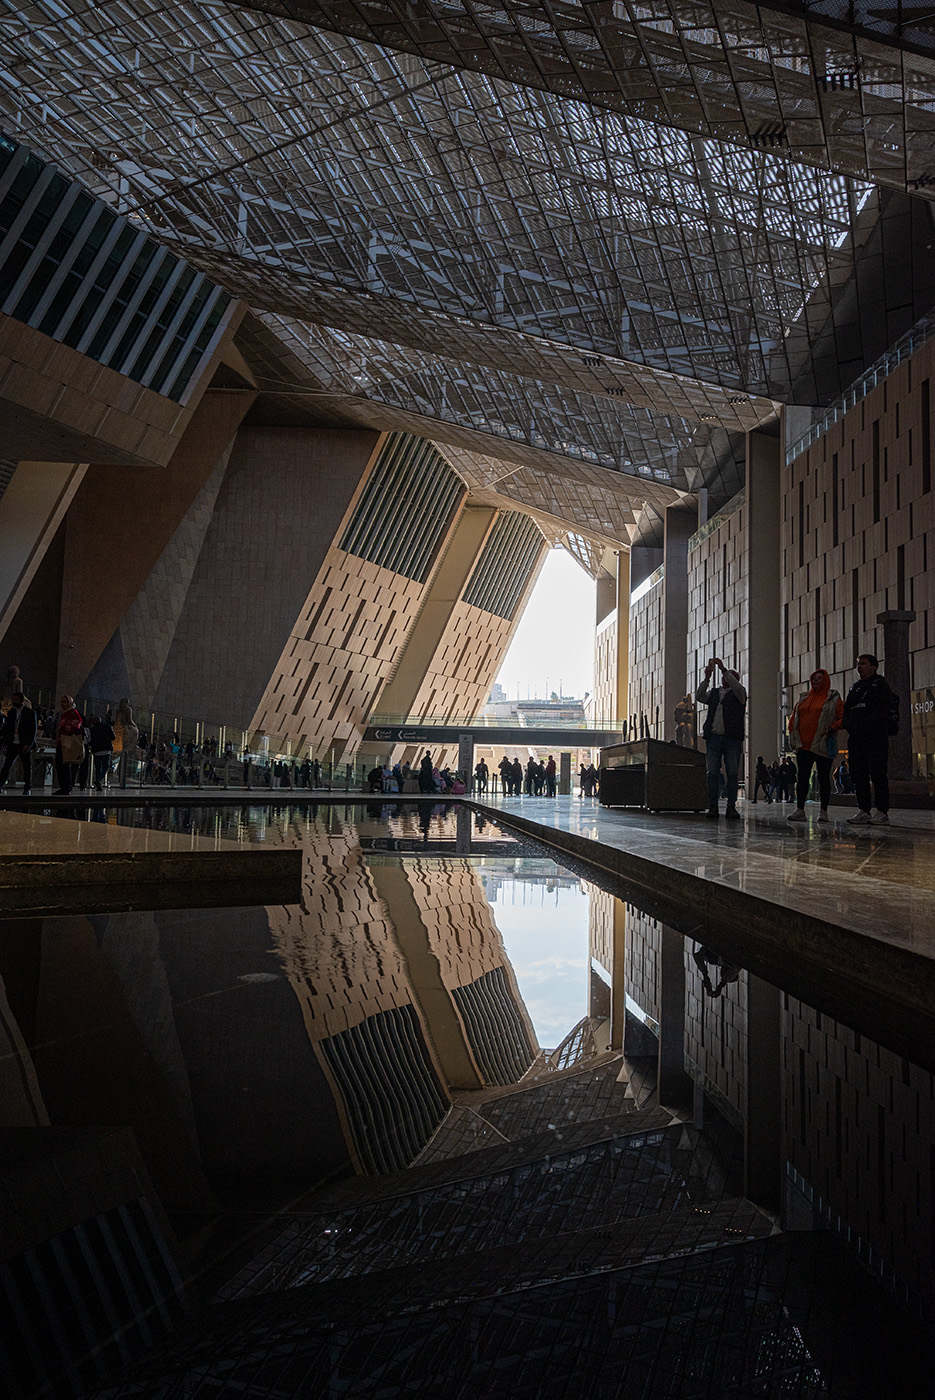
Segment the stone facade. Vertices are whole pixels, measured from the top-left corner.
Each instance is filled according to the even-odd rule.
[[[854,656],[865,649],[883,658],[883,637],[876,615],[887,609],[913,609],[917,615],[909,636],[912,688],[935,686],[935,585],[931,565],[935,543],[935,499],[932,488],[932,383],[935,378],[935,341],[929,341],[895,368],[786,467],[783,474],[783,679],[788,703],[807,682],[808,675],[819,664],[830,670],[833,685],[843,691],[853,680]]]
[[[663,702],[663,646],[664,640],[663,617],[664,596],[661,576],[631,605],[630,626],[629,710],[639,727],[641,715],[646,715],[651,734],[655,735],[655,719],[658,708],[661,719]]]
[[[588,707],[590,719],[597,723],[614,721],[617,717],[617,676],[618,622],[617,611],[615,610],[597,625],[595,644],[594,684]]]
[[[747,580],[747,510],[743,502],[734,509],[727,508],[710,522],[713,527],[688,553],[689,592],[689,627],[687,643],[687,677],[693,695],[702,677],[705,666],[711,657],[719,656],[727,667],[737,670],[745,684],[749,673],[748,637],[749,623]]]

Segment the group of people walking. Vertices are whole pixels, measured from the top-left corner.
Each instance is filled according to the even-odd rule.
[[[0,744],[5,754],[0,773],[0,795],[15,765],[20,764],[23,784],[22,797],[31,796],[33,761],[39,739],[54,741],[54,759],[57,788],[54,795],[70,795],[73,789],[91,786],[98,792],[103,791],[118,740],[121,751],[137,750],[140,732],[133,722],[130,706],[123,700],[116,716],[94,714],[84,717],[69,694],[61,696],[59,713],[41,714],[34,709],[21,688],[15,688],[0,727]]]
[[[833,768],[838,751],[838,734],[846,731],[849,781],[856,792],[858,812],[848,820],[854,825],[889,822],[888,740],[898,729],[898,700],[879,670],[878,658],[867,652],[856,658],[857,679],[844,698],[832,688],[830,674],[820,667],[811,674],[808,689],[795,704],[788,725],[794,756],[795,808],[787,820],[806,822],[805,805],[814,773],[818,790],[819,822],[828,822]],[[726,668],[720,658],[713,658],[707,665],[695,699],[708,708],[702,731],[706,746],[706,771],[709,803],[708,816],[718,818],[722,773],[726,787],[726,819],[740,819],[736,805],[747,696],[737,671]],[[772,772],[758,756],[753,791],[753,802],[761,788],[769,801],[781,790],[783,801],[789,797],[793,775],[789,759],[777,764]]]

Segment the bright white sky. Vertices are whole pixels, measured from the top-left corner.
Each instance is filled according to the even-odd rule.
[[[547,891],[542,885],[524,881],[521,874],[516,880],[503,879],[492,904],[492,914],[503,939],[522,996],[541,1047],[554,1050],[588,1011],[589,952],[589,887],[578,885]]]
[[[565,549],[552,549],[549,553],[519,626],[496,679],[504,688],[509,699],[547,698],[552,691],[579,699],[593,689],[595,583]]]

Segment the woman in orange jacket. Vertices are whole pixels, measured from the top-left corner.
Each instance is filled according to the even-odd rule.
[[[797,771],[796,794],[797,809],[789,816],[788,821],[806,821],[805,804],[813,766],[817,769],[820,804],[819,822],[828,822],[832,762],[837,750],[836,732],[840,729],[843,712],[843,702],[839,693],[830,687],[830,677],[826,670],[819,669],[811,674],[809,690],[796,703],[789,722],[789,729],[796,755]]]

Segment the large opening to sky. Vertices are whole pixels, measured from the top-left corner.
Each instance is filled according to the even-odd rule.
[[[595,582],[564,548],[550,550],[497,678],[509,699],[548,698],[553,694],[581,699],[593,689],[595,599]]]

